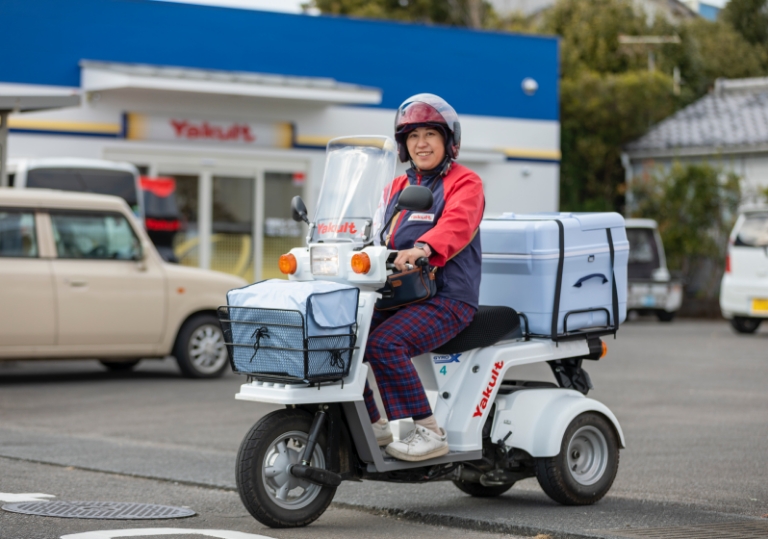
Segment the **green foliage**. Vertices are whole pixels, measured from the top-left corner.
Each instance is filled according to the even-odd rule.
[[[751,44],[761,46],[768,51],[768,0],[730,0],[721,13],[721,19],[729,24]]]
[[[472,27],[478,28],[494,24],[497,18],[491,6],[483,0],[312,0],[311,5],[318,8],[324,13],[378,19],[389,19]]]
[[[714,261],[717,268],[723,267],[729,233],[733,225],[741,195],[740,190],[740,178],[734,174],[724,174],[708,164],[697,164],[683,165],[676,162],[670,169],[662,170],[633,179],[631,190],[633,202],[633,216],[656,219],[667,255],[669,270],[680,271],[686,279],[701,273],[702,267],[709,261]],[[720,273],[709,271],[709,279],[700,290],[700,296],[714,297]]]
[[[635,70],[624,73],[605,75],[593,72],[583,72],[575,77],[563,79],[561,83],[562,137],[561,188],[561,206],[569,210],[594,211],[613,211],[617,206],[623,193],[624,171],[620,161],[621,146],[643,134],[649,126],[675,111],[677,101],[671,90],[672,82],[670,77],[657,71],[653,72]]]

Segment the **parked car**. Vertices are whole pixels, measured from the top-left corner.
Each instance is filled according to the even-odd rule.
[[[150,238],[164,260],[168,262],[179,262],[173,251],[173,242],[176,234],[181,228],[181,217],[176,198],[176,180],[171,177],[152,177],[142,176],[139,181],[142,192],[145,212],[145,227]]]
[[[628,310],[633,310],[641,314],[655,314],[661,322],[671,322],[681,306],[683,287],[681,282],[672,278],[667,267],[664,248],[656,221],[649,219],[626,219],[627,236],[630,244],[628,271]]]
[[[226,291],[246,284],[240,278],[217,272],[164,263],[124,200],[115,196],[65,192],[45,189],[5,189],[0,189],[0,306],[0,360],[87,358],[99,359],[110,370],[128,370],[142,359],[174,355],[182,373],[188,377],[209,378],[220,376],[228,366],[227,352],[215,310],[226,301]]]
[[[721,282],[720,305],[723,316],[728,319],[735,330],[740,333],[755,333],[763,320],[768,319],[768,206],[754,206],[742,209],[729,238],[729,244],[724,275]]]
[[[10,159],[8,167],[10,186],[18,189],[31,188],[45,188],[69,191],[116,195],[124,199],[131,208],[135,216],[142,220],[144,219],[144,204],[140,195],[138,169],[130,163],[94,159],[72,158],[39,158],[35,159]]]

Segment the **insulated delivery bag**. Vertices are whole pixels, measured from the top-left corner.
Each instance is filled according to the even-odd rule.
[[[508,306],[525,315],[528,323],[527,333],[561,339],[569,335],[591,332],[614,333],[626,317],[628,244],[623,217],[617,213],[559,213],[515,214],[509,213],[497,218],[483,219],[480,228],[482,247],[482,276],[480,290],[480,304]]]
[[[321,281],[300,282],[272,279],[229,291],[227,295],[227,307],[219,307],[219,315],[233,371],[265,381],[298,382],[315,382],[339,380],[348,374],[355,342],[359,289],[347,285]]]

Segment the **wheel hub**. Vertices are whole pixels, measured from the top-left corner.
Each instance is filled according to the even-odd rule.
[[[575,481],[583,485],[591,485],[597,482],[603,477],[608,465],[608,445],[603,433],[593,426],[584,426],[576,431],[570,441],[568,449],[568,468]]]
[[[200,369],[204,371],[213,371],[218,370],[227,359],[223,337],[219,328],[209,325],[205,325],[200,327],[194,332],[190,341],[190,357],[193,363]]]
[[[314,500],[321,491],[321,487],[310,482],[293,476],[290,472],[290,467],[299,462],[306,443],[306,433],[294,431],[283,434],[277,438],[271,445],[264,459],[262,476],[267,493],[276,505],[289,509],[298,509],[306,506]],[[325,465],[323,455],[317,445],[312,456],[312,464],[321,468]]]

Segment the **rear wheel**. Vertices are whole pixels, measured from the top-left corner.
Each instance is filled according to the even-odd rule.
[[[241,500],[251,515],[264,525],[275,528],[282,528],[306,526],[318,518],[329,507],[337,488],[320,486],[290,475],[289,466],[298,463],[306,445],[313,417],[306,412],[294,409],[287,409],[274,412],[264,417],[253,426],[242,443],[237,457],[236,474],[237,485]],[[312,454],[311,466],[325,468],[324,450],[326,441],[322,434]]]
[[[228,356],[223,334],[219,321],[213,314],[200,314],[190,319],[184,324],[179,332],[173,354],[183,375],[190,378],[213,378],[221,376],[226,370],[228,363]]]
[[[618,469],[619,459],[618,440],[612,426],[605,417],[594,413],[584,413],[574,419],[566,430],[561,445],[560,453],[556,457],[536,459],[536,473],[539,483],[546,494],[556,502],[566,505],[587,505],[595,503],[605,495],[612,485]]]
[[[749,334],[753,333],[757,330],[761,323],[762,319],[743,317],[735,317],[730,320],[731,325],[737,332]]]
[[[459,480],[453,480],[454,485],[462,491],[474,497],[486,498],[499,496],[509,490],[515,483],[504,484],[506,485],[485,486],[479,483],[470,482]]]

